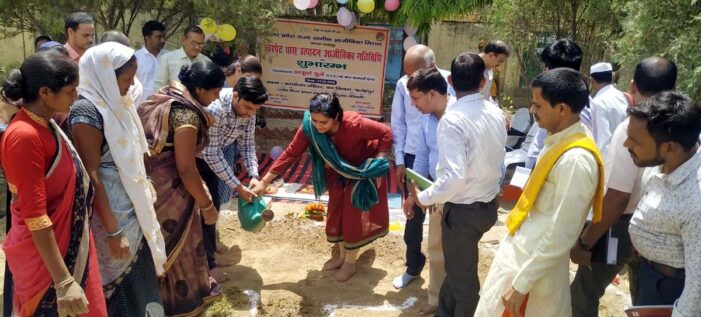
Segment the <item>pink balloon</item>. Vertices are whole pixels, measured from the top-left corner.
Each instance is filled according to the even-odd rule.
[[[318,3],[318,0],[311,0],[308,8],[310,8],[310,9],[315,7]]]
[[[270,151],[270,155],[271,159],[275,160],[276,159],[281,155],[283,151],[282,147],[278,146],[273,146]]]
[[[346,26],[350,24],[351,23],[353,18],[353,14],[346,8],[345,7],[341,7],[337,13],[337,18],[338,24],[342,26]]]
[[[386,0],[384,5],[386,10],[390,12],[395,11],[399,8],[400,2],[399,0]]]

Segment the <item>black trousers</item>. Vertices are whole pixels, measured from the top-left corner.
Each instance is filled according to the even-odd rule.
[[[618,238],[617,257],[617,264],[611,265],[596,262],[592,263],[589,268],[580,265],[577,271],[575,278],[570,286],[572,306],[572,317],[597,317],[599,309],[599,300],[604,294],[607,287],[615,276],[621,272],[626,268],[631,272],[630,265],[634,258],[634,249],[630,240],[628,228],[630,220],[630,215],[623,215],[612,227],[613,235]],[[630,285],[635,285],[632,281]]]
[[[448,317],[466,317],[474,315],[479,299],[480,285],[478,275],[478,262],[479,258],[478,243],[482,236],[497,222],[497,208],[496,199],[486,203],[480,202],[469,204],[455,204],[449,202],[445,204],[442,222],[442,238],[446,277],[441,287],[439,295],[439,306],[435,316]]]
[[[426,256],[422,253],[421,248],[423,237],[423,224],[425,219],[425,215],[421,208],[416,206],[413,208],[414,216],[412,219],[407,219],[405,224],[404,241],[406,245],[406,264],[407,266],[406,273],[413,276],[419,276],[424,267],[426,262]],[[415,155],[407,153],[404,156],[405,168],[413,168],[415,159]],[[405,182],[404,191],[405,196],[408,192]]]
[[[196,162],[200,175],[208,188],[215,208],[219,211],[221,204],[221,198],[219,195],[218,185],[219,179],[217,175],[212,171],[207,163],[203,159],[197,158]],[[216,224],[208,225],[204,223],[204,219],[202,219],[203,235],[203,240],[208,262],[209,270],[217,267],[215,255],[216,253]]]

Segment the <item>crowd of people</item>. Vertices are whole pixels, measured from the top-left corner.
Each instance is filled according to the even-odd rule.
[[[206,304],[222,296],[221,284],[228,278],[219,268],[233,264],[220,257],[216,228],[220,208],[234,196],[249,203],[262,197],[270,185],[306,152],[310,153],[315,195],[329,194],[325,234],[336,250],[322,268],[342,283],[355,275],[358,250],[388,233],[388,173],[393,149],[398,182],[404,190],[406,271],[391,282],[397,288],[406,287],[429,265],[428,301],[421,314],[441,316],[597,316],[599,301],[610,281],[627,267],[634,305],[672,305],[674,317],[701,316],[701,248],[697,238],[701,230],[701,156],[698,152],[701,129],[701,107],[675,88],[677,69],[672,61],[659,57],[647,57],[636,66],[628,93],[613,86],[613,66],[605,62],[593,64],[587,77],[579,73],[584,54],[575,42],[564,39],[552,43],[539,54],[545,70],[532,81],[532,112],[536,122],[528,150],[531,173],[521,195],[505,222],[508,231],[480,288],[478,241],[496,223],[500,189],[506,175],[505,157],[508,122],[491,94],[495,69],[506,61],[511,51],[503,41],[488,41],[481,53],[459,53],[447,70],[440,69],[429,46],[411,46],[404,58],[404,75],[396,85],[390,126],[345,110],[334,93],[310,96],[309,108],[292,140],[265,175],[259,175],[255,138],[256,115],[268,99],[259,60],[252,56],[241,56],[229,65],[218,65],[202,54],[206,34],[197,25],[184,28],[180,49],[165,52],[165,25],[151,20],[143,26],[144,47],[135,51],[121,31],[106,31],[94,46],[95,26],[91,15],[78,11],[66,19],[67,44],[60,44],[43,35],[34,42],[38,51],[7,75],[2,86],[3,107],[15,109],[0,138],[0,163],[7,179],[9,196],[8,231],[3,247],[7,260],[4,297],[5,316],[94,316],[191,316],[201,314]],[[602,262],[591,252],[603,238],[616,239],[617,261]],[[434,181],[425,189],[405,180],[410,171]],[[421,252],[425,213],[429,214],[428,257]],[[238,180],[234,157],[239,158],[251,182]],[[580,265],[570,284],[569,261]]]

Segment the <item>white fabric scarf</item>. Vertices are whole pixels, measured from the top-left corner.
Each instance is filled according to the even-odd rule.
[[[133,204],[137,219],[151,251],[157,275],[162,276],[167,258],[165,244],[154,208],[155,196],[155,190],[147,178],[144,162],[144,154],[148,152],[148,146],[140,119],[137,113],[130,95],[120,96],[115,70],[124,65],[134,56],[134,50],[121,44],[113,42],[107,42],[91,48],[80,58],[79,71],[80,79],[78,91],[82,96],[94,104],[102,116],[104,124],[104,135],[117,168],[123,185]]]

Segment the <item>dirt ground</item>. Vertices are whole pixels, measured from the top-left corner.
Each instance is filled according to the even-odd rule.
[[[241,230],[234,212],[223,214],[219,230],[222,241],[231,249],[226,256],[238,263],[224,270],[231,279],[224,284],[226,297],[213,305],[205,312],[207,316],[419,316],[418,310],[426,304],[428,269],[424,270],[421,279],[413,282],[406,288],[398,290],[391,285],[392,279],[404,271],[404,243],[401,234],[392,233],[361,250],[357,274],[346,283],[337,283],[319,269],[330,254],[330,244],[326,243],[321,224],[295,218],[292,214],[302,212],[302,204],[275,204],[276,219],[259,233],[251,233]],[[484,278],[488,270],[499,241],[506,231],[503,222],[506,214],[500,214],[500,220],[494,228],[484,236],[480,245],[480,279]],[[623,309],[629,305],[627,283],[624,276],[620,285],[610,287],[602,301],[600,316],[623,316]]]

